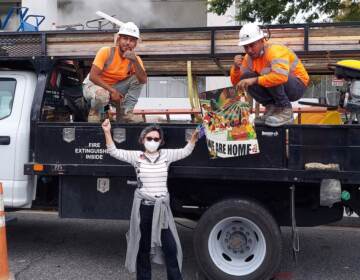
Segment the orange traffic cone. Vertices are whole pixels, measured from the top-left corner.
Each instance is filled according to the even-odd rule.
[[[3,199],[3,188],[1,182],[0,185],[0,280],[8,280],[12,278],[9,272],[8,262],[7,245],[6,237],[5,220],[4,204]]]

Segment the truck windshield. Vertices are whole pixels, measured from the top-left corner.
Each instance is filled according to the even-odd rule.
[[[0,78],[0,119],[3,119],[7,117],[11,114],[13,103],[15,92],[16,85],[16,81],[15,79],[7,78]]]

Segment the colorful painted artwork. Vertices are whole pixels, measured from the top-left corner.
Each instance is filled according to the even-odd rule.
[[[210,157],[215,158],[219,157],[223,158],[241,156],[259,153],[259,148],[255,130],[253,125],[250,121],[250,106],[245,95],[237,90],[233,87],[229,87],[200,93],[199,95],[203,119],[203,126],[205,131]]]

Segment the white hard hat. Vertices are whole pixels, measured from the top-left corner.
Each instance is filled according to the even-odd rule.
[[[119,31],[117,34],[122,35],[126,35],[134,37],[139,39],[140,38],[140,34],[139,29],[133,22],[127,22],[120,26]]]
[[[239,41],[238,45],[241,46],[243,46],[252,43],[261,39],[265,37],[264,33],[259,27],[259,26],[253,23],[248,23],[244,25],[243,25],[239,33]]]

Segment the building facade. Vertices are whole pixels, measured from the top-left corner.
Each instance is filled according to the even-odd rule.
[[[207,12],[207,5],[205,0],[124,0],[120,1],[108,0],[21,0],[0,1],[0,19],[5,18],[7,14],[12,7],[29,7],[28,14],[41,15],[45,15],[45,21],[40,25],[40,30],[51,30],[56,29],[56,26],[71,25],[86,26],[87,21],[98,18],[95,12],[99,10],[114,16],[122,21],[133,21],[142,28],[162,28],[185,27],[196,27],[213,26],[232,25],[236,24],[233,15],[236,9],[232,7],[225,16],[217,16]],[[186,77],[150,77],[148,82],[142,93],[142,97],[187,97],[187,81]],[[229,78],[217,77],[198,77],[198,83],[199,91],[208,90],[230,85]],[[19,16],[14,14],[5,29],[7,31],[15,31],[19,25]],[[94,24],[88,26],[97,28],[96,21]],[[109,25],[103,28],[113,28],[113,26]]]

